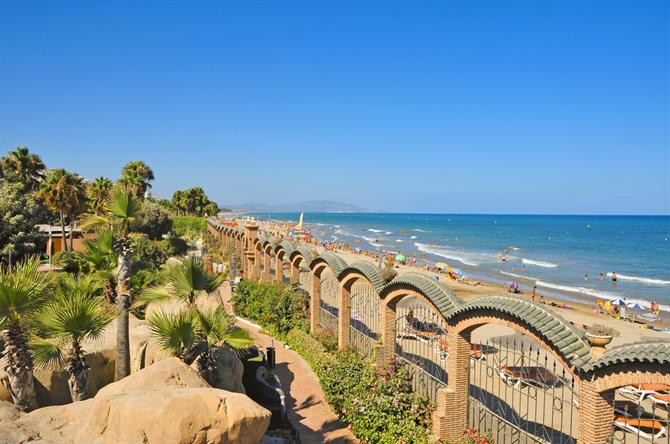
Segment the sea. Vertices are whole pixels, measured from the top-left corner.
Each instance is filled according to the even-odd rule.
[[[418,263],[445,262],[470,277],[507,285],[512,281],[518,282],[521,288],[526,290],[536,285],[539,293],[565,300],[591,303],[598,299],[621,299],[647,307],[652,299],[660,303],[662,311],[670,311],[670,216],[502,215],[385,213],[305,213],[305,225],[319,241],[344,242],[355,248],[415,257]],[[299,213],[256,213],[255,217],[260,220],[298,221]],[[615,285],[610,278],[614,271],[618,278]]]

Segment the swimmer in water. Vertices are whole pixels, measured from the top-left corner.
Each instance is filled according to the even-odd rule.
[[[616,272],[612,272],[611,277],[612,285],[616,285],[617,281],[617,277]]]
[[[589,276],[587,272],[584,276],[584,280],[587,281],[589,280]]]
[[[513,265],[511,271],[514,272],[516,271],[516,265]]]
[[[599,276],[599,280],[602,281],[603,281],[605,276],[604,273],[601,272]]]

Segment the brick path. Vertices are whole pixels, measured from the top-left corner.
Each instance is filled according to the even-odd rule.
[[[280,380],[286,396],[288,418],[293,427],[297,430],[302,444],[333,443],[353,443],[358,442],[344,424],[340,422],[330,407],[326,402],[317,378],[307,363],[295,352],[284,348],[284,343],[274,340],[274,344],[276,351],[276,366],[274,370]],[[269,336],[259,332],[257,328],[243,321],[238,321],[239,325],[248,331],[258,347],[264,350],[268,346],[272,345],[273,338]],[[231,293],[229,283],[227,282],[222,285],[220,293],[226,310],[232,311],[229,301]]]

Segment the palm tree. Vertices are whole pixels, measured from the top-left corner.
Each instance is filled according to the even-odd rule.
[[[13,151],[8,152],[8,156],[3,159],[3,169],[5,173],[15,176],[16,180],[24,185],[26,190],[32,191],[35,190],[44,177],[45,165],[39,155],[29,153],[28,147],[22,146]]]
[[[66,215],[71,215],[75,208],[80,210],[82,197],[81,192],[81,179],[63,169],[55,169],[50,172],[38,192],[38,196],[43,199],[47,206],[53,211],[59,212],[62,233],[63,251],[68,251],[66,241],[65,220]],[[71,231],[73,226],[74,221],[70,219]]]
[[[201,310],[197,304],[198,296],[215,291],[225,279],[225,275],[217,275],[206,272],[202,261],[197,258],[188,258],[178,263],[168,265],[162,274],[164,285],[151,287],[141,295],[142,302],[171,299],[181,301],[187,308],[177,313],[170,313],[160,310],[147,318],[151,329],[159,345],[173,355],[178,357],[188,364],[196,361],[200,372],[207,381],[214,385],[216,363],[212,355],[213,347],[224,342],[234,346],[248,345],[249,341],[245,331],[234,326],[234,317],[220,307],[213,310]]]
[[[89,184],[87,188],[87,195],[90,207],[95,215],[101,215],[104,209],[105,202],[107,201],[113,187],[113,183],[110,179],[103,177],[98,177]]]
[[[103,216],[90,215],[84,220],[83,227],[111,227],[115,236],[114,249],[117,255],[116,282],[116,305],[118,313],[117,324],[117,336],[115,370],[115,380],[118,380],[130,374],[129,325],[129,317],[128,312],[131,306],[130,277],[132,262],[132,252],[129,234],[130,223],[136,220],[140,211],[140,204],[132,193],[122,188],[116,187],[112,192],[104,207]]]
[[[102,289],[94,279],[82,277],[77,279],[67,275],[59,281],[55,298],[44,306],[36,316],[36,327],[40,334],[40,338],[35,338],[31,343],[37,365],[46,366],[67,362],[68,384],[73,402],[89,398],[92,394],[90,388],[89,367],[85,360],[85,352],[82,347],[83,342],[99,338],[107,325],[113,320],[115,315],[108,305],[98,296]]]
[[[144,162],[140,160],[134,160],[125,165],[122,170],[122,176],[118,181],[129,190],[133,192],[134,196],[139,199],[143,199],[146,193],[151,186],[150,181],[154,180],[154,174],[150,167]]]
[[[216,375],[217,366],[214,351],[216,347],[227,344],[235,348],[245,347],[253,342],[246,331],[235,326],[234,317],[219,306],[210,310],[189,309],[174,313],[159,310],[146,318],[153,336],[160,347],[172,355],[190,365],[195,362],[201,376],[213,386],[217,386]]]
[[[40,310],[46,301],[46,297],[52,286],[54,275],[49,272],[38,272],[39,260],[34,257],[18,263],[15,270],[0,268],[0,328],[6,331],[5,339],[6,343],[2,356],[6,358],[7,364],[5,368],[9,379],[9,390],[15,405],[26,412],[37,408],[37,398],[34,386],[33,371],[33,359],[28,346],[28,331],[27,326],[30,316]]]
[[[77,217],[86,211],[87,207],[86,187],[82,178],[77,175],[72,175],[71,186],[71,191],[68,216],[70,225],[70,232],[69,237],[70,247],[70,251],[74,251],[73,242],[73,235]]]

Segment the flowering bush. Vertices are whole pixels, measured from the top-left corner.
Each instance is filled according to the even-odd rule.
[[[357,437],[364,443],[380,443],[384,444],[411,443],[422,444],[432,442],[429,430],[430,422],[430,408],[428,400],[413,393],[407,368],[396,364],[384,369],[375,369],[357,353],[351,350],[337,350],[331,353],[325,351],[323,346],[318,340],[302,331],[292,331],[288,336],[289,344],[307,360],[317,375],[328,402]]]
[[[468,429],[459,444],[494,444],[489,434],[481,435],[476,429],[472,428]]]
[[[249,280],[243,280],[237,285],[231,301],[237,314],[258,323],[275,336],[283,340],[291,329],[299,329],[306,330],[308,325],[308,310],[304,296],[293,287],[284,287],[278,284],[259,283]]]

